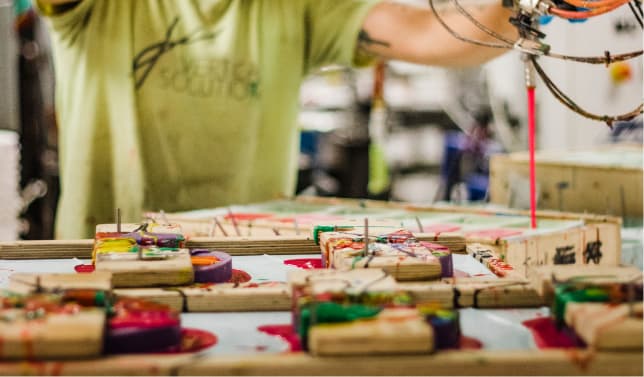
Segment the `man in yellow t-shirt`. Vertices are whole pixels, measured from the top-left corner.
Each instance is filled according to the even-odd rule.
[[[292,193],[295,183],[298,132],[296,125],[299,85],[308,72],[326,64],[356,65],[368,61],[369,55],[427,64],[459,66],[478,64],[499,54],[498,49],[482,48],[460,42],[446,32],[427,9],[370,0],[37,0],[38,9],[49,18],[54,48],[62,194],[57,214],[56,237],[66,239],[90,237],[97,223],[113,221],[114,208],[120,207],[125,221],[138,221],[143,209],[174,211],[266,200]],[[510,38],[516,33],[507,20],[510,14],[500,4],[475,11],[475,17]],[[458,14],[445,16],[452,27],[464,35],[481,40],[490,40]]]

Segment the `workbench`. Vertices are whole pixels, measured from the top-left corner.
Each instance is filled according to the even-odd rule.
[[[111,356],[96,360],[0,363],[0,375],[33,374],[86,375],[371,375],[627,375],[642,375],[642,353],[615,353],[568,350],[543,350],[538,348],[530,331],[522,325],[523,321],[550,315],[547,307],[519,309],[484,309],[468,308],[460,309],[462,335],[478,340],[483,348],[477,349],[443,351],[424,356],[332,357],[315,357],[299,352],[289,352],[289,344],[280,338],[257,331],[260,325],[288,325],[292,319],[289,311],[209,313],[181,313],[182,326],[209,331],[218,337],[217,345],[196,354]],[[283,263],[286,259],[318,257],[316,255],[256,255],[233,257],[233,267],[247,272],[253,277],[253,281],[286,281],[287,270],[297,268]],[[0,288],[6,287],[10,275],[19,272],[74,272],[74,265],[90,262],[82,258],[32,260],[0,260]],[[454,254],[454,269],[468,274],[493,276],[485,267],[469,256]]]

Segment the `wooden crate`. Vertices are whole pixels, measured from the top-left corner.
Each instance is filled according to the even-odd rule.
[[[536,154],[536,177],[538,189],[538,208],[574,212],[584,212],[641,218],[643,205],[643,186],[642,147],[633,145],[615,145],[598,147],[592,150],[578,151],[541,151]],[[529,173],[529,157],[527,153],[522,152],[506,155],[493,155],[490,164],[490,198],[492,203],[513,207],[526,207],[526,201],[519,198],[525,198],[529,189],[527,185]]]
[[[119,259],[105,260],[97,259],[96,264],[96,271],[107,272],[112,274],[112,285],[119,288],[128,287],[173,286],[189,284],[193,282],[194,276],[189,250],[185,249],[181,249],[167,259],[157,260],[123,260]]]
[[[634,283],[642,281],[642,271],[635,267],[613,266],[569,266],[536,266],[528,269],[528,277],[538,294],[543,297],[545,304],[550,305],[554,300],[554,288],[555,282],[562,282],[576,278],[583,278],[583,282],[595,284],[599,286],[605,285]]]

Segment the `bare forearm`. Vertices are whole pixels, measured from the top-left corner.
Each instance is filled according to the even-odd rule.
[[[375,6],[366,18],[360,38],[360,48],[368,53],[374,54],[387,59],[398,59],[422,64],[457,67],[478,65],[499,55],[507,50],[478,46],[458,40],[441,25],[429,9],[421,9],[400,4],[384,2]],[[501,7],[499,0],[499,4],[475,8],[468,7],[468,11],[481,23],[509,39],[514,41],[517,37],[516,29],[508,22],[511,12]],[[438,10],[444,21],[456,32],[466,38],[489,42],[499,42],[480,30],[451,6],[443,11]]]

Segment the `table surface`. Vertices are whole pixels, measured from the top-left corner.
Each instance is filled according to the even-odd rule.
[[[215,334],[218,339],[217,345],[201,352],[207,355],[247,355],[263,353],[280,353],[288,350],[288,344],[279,337],[268,335],[257,330],[258,326],[269,325],[290,324],[291,314],[287,311],[270,312],[189,313],[181,313],[183,327],[206,330]],[[526,320],[549,315],[549,308],[544,307],[529,309],[459,309],[463,335],[477,339],[482,343],[484,349],[505,350],[516,350],[537,349],[531,334],[521,323]],[[284,260],[302,258],[314,258],[320,255],[262,255],[258,256],[233,256],[233,268],[243,270],[250,274],[255,282],[270,281],[286,281],[287,271],[298,268],[284,264]],[[18,272],[73,273],[75,265],[91,261],[75,259],[11,260],[0,260],[0,289],[6,288],[11,274]],[[487,268],[469,256],[453,254],[455,269],[472,275],[483,274],[494,276]]]

